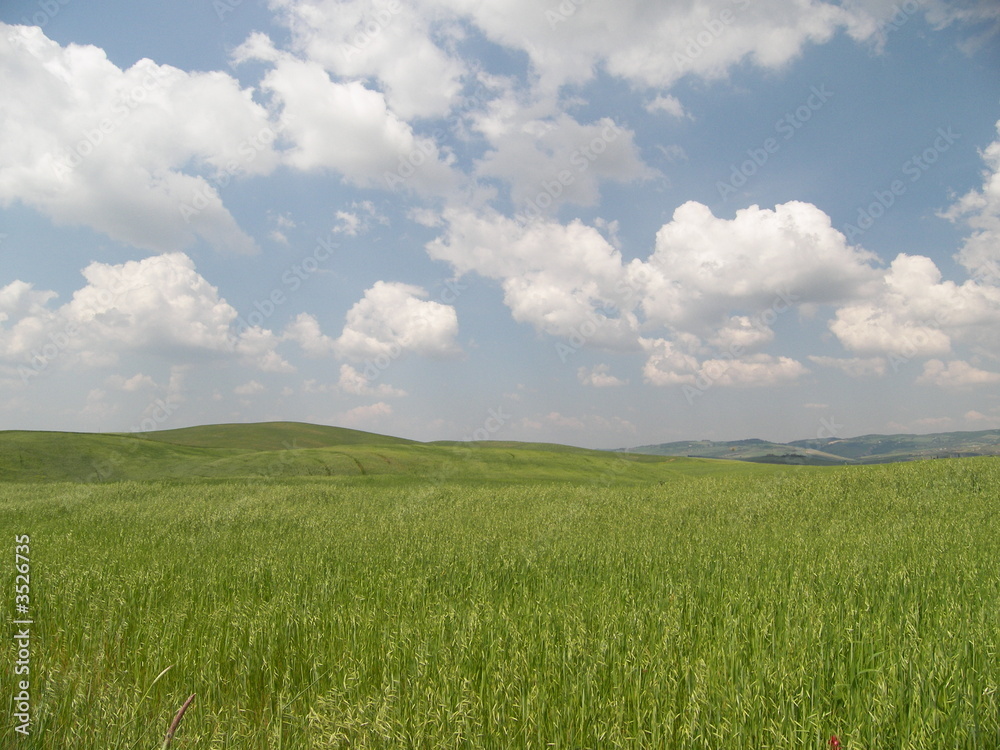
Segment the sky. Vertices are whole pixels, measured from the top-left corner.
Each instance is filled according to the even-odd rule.
[[[290,420],[342,426],[417,439],[499,439],[613,448],[681,440],[794,439],[1000,428],[1000,6],[993,1],[885,0],[560,0],[178,0],[169,4],[131,0],[2,0],[0,12],[0,429],[143,432],[212,423]]]

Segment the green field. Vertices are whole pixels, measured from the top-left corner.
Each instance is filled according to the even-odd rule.
[[[827,748],[834,733],[847,748],[1000,748],[1000,459],[978,458],[839,468],[781,467],[700,460],[626,457],[550,446],[422,444],[313,435],[318,444],[279,450],[287,435],[269,428],[228,449],[196,432],[124,447],[133,437],[0,433],[0,526],[7,541],[5,591],[13,591],[14,536],[31,534],[32,736],[23,740],[3,721],[0,747],[79,750],[158,749],[177,707],[192,693],[198,694],[170,748]],[[2,705],[10,706],[14,679],[8,668],[0,682]],[[93,462],[111,460],[113,468],[94,477]]]

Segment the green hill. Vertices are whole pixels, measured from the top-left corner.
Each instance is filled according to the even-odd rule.
[[[985,431],[936,433],[924,435],[868,435],[851,438],[823,438],[795,441],[786,444],[754,439],[731,441],[686,441],[640,446],[623,450],[640,454],[719,458],[766,463],[824,465],[885,463],[921,459],[1000,455],[1000,429]]]
[[[414,444],[415,441],[346,428],[295,422],[270,422],[266,423],[208,425],[128,435],[171,444],[211,448],[233,448],[260,451],[333,447],[347,445],[365,445]]]
[[[682,441],[652,445],[648,445],[625,449],[629,452],[649,455],[694,457],[727,459],[752,462],[821,465],[836,465],[852,463],[851,459],[813,447],[778,443],[757,439],[747,439],[735,441]]]
[[[15,431],[0,432],[0,480],[101,482],[128,480],[201,478],[272,478],[370,476],[392,475],[433,481],[457,479],[479,481],[542,480],[580,481],[613,484],[666,480],[679,475],[719,474],[766,470],[739,462],[623,454],[551,444],[502,441],[423,443],[349,429],[283,422],[279,423],[213,425],[140,434],[103,434]]]

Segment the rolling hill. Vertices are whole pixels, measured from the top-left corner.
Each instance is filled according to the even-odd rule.
[[[830,438],[802,440],[788,443],[775,443],[756,439],[718,442],[708,441],[675,442],[621,449],[628,452],[651,455],[720,458],[765,463],[822,465],[886,463],[922,459],[1000,455],[1000,429],[968,432],[951,432],[922,435],[909,434],[893,435],[868,435],[851,438]]]
[[[271,423],[214,425],[136,434],[103,434],[21,431],[0,431],[0,480],[100,482],[127,480],[331,477],[392,475],[432,481],[457,480],[483,481],[548,480],[618,483],[661,481],[683,474],[729,473],[761,470],[740,462],[624,454],[559,445],[503,441],[423,443],[356,430],[297,423]]]

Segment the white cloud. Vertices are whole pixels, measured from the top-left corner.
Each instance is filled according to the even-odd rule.
[[[595,229],[575,220],[567,226],[550,221],[539,221],[525,225],[489,210],[478,213],[469,208],[445,210],[446,232],[426,246],[431,258],[450,262],[458,276],[473,271],[482,276],[499,280],[504,291],[504,300],[517,321],[530,323],[539,330],[554,335],[568,337],[586,330],[586,343],[622,349],[636,348],[638,324],[626,300],[629,291],[620,253]],[[616,303],[621,314],[618,318],[605,306]]]
[[[724,375],[711,379],[721,385],[758,385],[793,380],[806,371],[802,364],[790,358],[753,355],[775,338],[772,326],[781,315],[798,307],[855,300],[878,288],[881,272],[873,267],[874,255],[848,245],[844,236],[832,227],[828,216],[812,205],[792,202],[768,211],[755,206],[738,212],[733,220],[715,218],[707,207],[693,202],[681,206],[657,234],[655,250],[648,259],[624,262],[619,251],[596,229],[575,221],[566,226],[546,219],[520,223],[488,210],[445,209],[446,231],[426,247],[432,258],[449,262],[459,276],[471,271],[499,281],[515,321],[530,323],[540,331],[568,339],[573,345],[625,350],[645,348],[649,357],[643,374],[648,382],[660,385],[695,383],[714,363],[729,362]],[[641,332],[658,329],[667,335],[641,339]]]
[[[806,44],[827,42],[838,29],[850,26],[858,36],[864,31],[854,21],[856,14],[829,2],[785,0],[712,0],[681,4],[624,0],[614,3],[539,3],[529,0],[436,0],[436,4],[448,6],[466,15],[495,42],[527,52],[542,89],[553,92],[567,82],[585,83],[600,68],[638,87],[667,89],[687,73],[710,79],[724,77],[729,68],[745,60],[766,68],[778,68],[798,55]]]
[[[820,366],[838,369],[848,376],[856,378],[872,376],[881,376],[885,374],[887,362],[883,357],[861,358],[838,358],[826,356],[809,356],[809,360]]]
[[[870,299],[849,304],[839,309],[829,327],[847,349],[860,353],[900,355],[904,357],[945,355],[952,351],[953,340],[985,346],[994,350],[1000,339],[1000,288],[971,281],[958,285],[950,281],[942,281],[940,271],[930,258],[900,254],[891,264],[876,292]]]
[[[427,292],[419,287],[397,282],[377,281],[347,313],[345,325],[341,335],[336,341],[337,352],[342,356],[356,360],[387,357],[391,360],[408,351],[431,357],[453,356],[460,351],[455,341],[458,331],[458,321],[454,308],[435,301],[426,301]]]
[[[989,429],[1000,428],[1000,416],[992,416],[984,414],[976,410],[970,410],[964,416],[965,421],[977,429]]]
[[[339,416],[338,423],[344,425],[354,427],[369,428],[380,423],[384,417],[392,415],[393,411],[392,406],[384,402],[379,402],[369,405],[356,407],[344,413]]]
[[[820,304],[861,297],[879,277],[872,265],[875,255],[848,245],[844,235],[832,227],[830,217],[811,204],[799,202],[782,203],[771,210],[753,206],[738,211],[732,221],[715,217],[707,206],[689,201],[675,210],[672,221],[661,228],[656,236],[656,249],[646,265],[649,277],[642,305],[648,321],[704,331],[725,326],[727,317],[736,310],[760,314],[770,309],[781,314],[795,304]]]
[[[0,106],[0,205],[20,201],[59,223],[85,225],[123,242],[154,251],[176,250],[201,238],[223,251],[255,252],[255,242],[239,228],[220,198],[218,187],[239,176],[268,173],[278,162],[271,145],[275,135],[265,110],[233,78],[221,72],[189,73],[144,58],[125,71],[113,65],[100,48],[71,44],[63,48],[34,27],[0,25],[0,79],[5,93]]]
[[[701,373],[717,385],[741,387],[766,387],[794,381],[809,371],[801,363],[791,358],[783,356],[777,357],[765,354],[758,354],[739,359],[731,360],[723,359],[707,360],[701,364]]]
[[[651,340],[643,340],[643,345],[648,354],[647,360],[643,368],[643,375],[646,382],[658,386],[667,386],[685,384],[693,384],[697,381],[700,365],[697,358],[683,351],[674,343],[662,338]]]
[[[671,95],[658,95],[656,98],[646,104],[645,108],[647,112],[654,113],[662,112],[677,118],[690,117],[680,100]]]
[[[354,395],[389,397],[402,397],[407,395],[405,391],[391,386],[385,383],[373,385],[372,381],[380,375],[381,371],[373,366],[366,367],[363,372],[346,363],[341,365],[338,386],[341,391]]]
[[[382,93],[367,88],[359,81],[337,82],[319,64],[294,58],[288,54],[275,51],[268,40],[257,34],[235,52],[237,62],[261,58],[273,65],[261,82],[262,89],[270,93],[280,105],[279,124],[283,134],[294,144],[282,157],[294,168],[306,171],[325,169],[335,170],[357,186],[391,189],[402,186],[418,190],[443,191],[456,184],[456,177],[431,139],[417,137],[409,125],[389,109]]]
[[[566,114],[544,119],[524,119],[524,113],[518,109],[512,115],[512,121],[491,124],[490,129],[499,131],[489,139],[492,147],[477,164],[477,172],[480,176],[501,178],[511,183],[511,197],[517,208],[527,215],[546,215],[564,202],[590,206],[598,202],[600,181],[606,179],[624,182],[652,177],[655,173],[644,165],[634,142],[634,134],[606,118],[585,126]]]
[[[372,201],[352,202],[348,210],[339,210],[334,213],[336,221],[333,229],[334,233],[338,233],[353,237],[366,233],[370,228],[373,221],[383,225],[388,225],[388,219],[378,211]]]
[[[256,380],[252,380],[234,388],[234,394],[241,396],[246,396],[255,395],[263,392],[266,390],[265,386]]]
[[[712,386],[737,387],[766,387],[794,381],[808,371],[800,362],[788,357],[757,354],[740,357],[712,358],[700,361],[694,356],[681,350],[675,343],[662,339],[644,339],[643,344],[649,355],[643,369],[644,378],[647,383],[658,386],[686,385],[696,387],[703,392]]]
[[[956,258],[975,278],[1000,284],[1000,138],[990,144],[981,154],[987,168],[983,174],[984,182],[981,190],[972,190],[954,203],[942,216],[953,221],[962,220],[973,232],[966,240]],[[996,127],[1000,134],[1000,120]]]
[[[625,385],[629,382],[610,374],[610,366],[606,364],[598,364],[591,368],[580,367],[577,372],[578,378],[581,384],[594,387],[616,387]]]
[[[300,313],[294,320],[287,325],[282,335],[283,340],[290,340],[298,343],[308,356],[317,357],[333,354],[336,349],[336,344],[334,339],[322,333],[318,320],[312,315],[308,313]]]
[[[954,360],[946,363],[939,359],[932,359],[924,363],[923,374],[917,379],[918,383],[946,388],[957,388],[1000,383],[1000,373],[989,372],[977,368],[962,360]]]
[[[297,2],[272,2],[281,12],[280,16],[291,30],[294,49],[307,59],[318,63],[335,75],[351,79],[375,78],[383,89],[391,108],[403,118],[442,116],[448,113],[461,88],[461,78],[466,72],[464,63],[448,54],[432,40],[432,36],[436,13],[431,10],[433,3],[405,2],[401,0],[301,0]]]
[[[127,379],[119,375],[110,376],[105,383],[110,387],[127,392],[133,392],[145,389],[152,389],[156,388],[156,383],[150,376],[139,373]]]
[[[107,366],[115,363],[122,352],[154,354],[178,362],[232,356],[258,369],[287,371],[292,368],[273,351],[278,341],[272,332],[255,327],[233,332],[230,327],[237,321],[237,313],[196,270],[190,258],[182,253],[171,253],[116,265],[94,262],[81,271],[88,284],[73,293],[71,300],[56,309],[38,303],[55,298],[54,293],[34,292],[21,281],[0,289],[0,303],[9,318],[0,325],[0,358],[39,371],[53,365]],[[13,318],[10,312],[19,305],[21,311]]]

